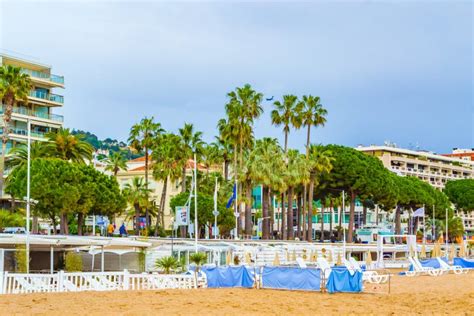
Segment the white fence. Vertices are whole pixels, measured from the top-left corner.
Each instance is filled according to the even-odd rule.
[[[144,274],[130,274],[126,269],[122,272],[86,272],[66,273],[61,271],[56,274],[29,274],[11,273],[5,272],[0,277],[0,294],[41,293],[54,292],[106,291],[125,290],[148,290],[171,289],[189,289],[196,288],[196,281],[194,275],[176,275]],[[201,277],[198,281],[199,287],[205,287],[206,282]]]

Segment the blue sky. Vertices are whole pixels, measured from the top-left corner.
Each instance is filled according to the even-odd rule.
[[[473,62],[473,5],[471,1],[394,1],[244,2],[202,2],[72,1],[7,1],[0,2],[0,45],[2,49],[31,56],[53,66],[54,72],[65,76],[66,89],[57,93],[65,94],[65,107],[57,112],[65,116],[66,126],[92,131],[100,137],[127,139],[129,127],[145,116],[153,116],[168,130],[175,131],[186,122],[193,122],[209,142],[216,133],[216,121],[223,116],[226,93],[248,82],[257,90],[277,99],[287,93],[318,95],[329,112],[327,126],[312,132],[312,142],[337,143],[350,146],[376,144],[389,140],[401,146],[448,152],[454,147],[474,147]],[[256,136],[281,137],[281,130],[270,125],[271,102],[264,102],[265,113],[256,123]],[[290,133],[290,147],[302,148],[306,134],[302,130]]]

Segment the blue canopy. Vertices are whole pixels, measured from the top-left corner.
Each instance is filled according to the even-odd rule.
[[[461,257],[457,257],[455,258],[454,259],[454,265],[456,265],[460,266],[464,268],[474,268],[474,260],[470,259],[460,258]]]
[[[332,269],[331,273],[326,284],[327,291],[330,293],[341,292],[361,292],[363,288],[362,272],[356,271],[352,276],[349,270],[337,269]]]
[[[320,289],[321,278],[319,269],[304,268],[306,269],[295,267],[274,267],[264,266],[262,274],[262,287],[265,288],[279,289],[302,290],[319,291]]]
[[[207,284],[209,288],[241,287],[248,288],[252,288],[254,283],[254,278],[248,271],[244,266],[240,266],[234,267],[226,266],[228,267],[203,267],[202,272],[206,274],[207,280]]]

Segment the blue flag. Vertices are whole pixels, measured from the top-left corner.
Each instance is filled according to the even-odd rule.
[[[230,198],[227,203],[226,208],[230,208],[233,202],[236,198],[236,189],[237,189],[235,184],[234,183],[233,189],[233,193],[231,197]]]

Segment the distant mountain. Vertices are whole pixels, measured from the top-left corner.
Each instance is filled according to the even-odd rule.
[[[82,135],[85,141],[92,145],[98,154],[97,158],[100,160],[107,156],[103,153],[109,152],[109,154],[116,152],[120,152],[128,159],[134,159],[141,156],[141,154],[133,153],[125,142],[114,139],[108,138],[101,140],[94,134],[87,131],[73,129],[71,134],[78,135]]]

